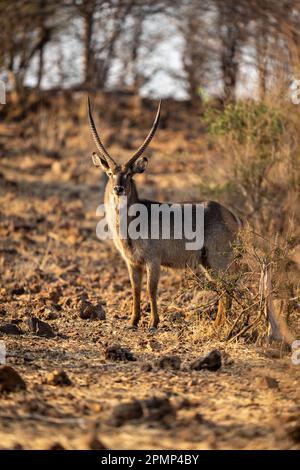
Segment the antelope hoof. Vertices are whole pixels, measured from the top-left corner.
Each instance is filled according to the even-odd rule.
[[[149,334],[155,334],[157,331],[157,327],[153,326],[149,326],[148,330]]]
[[[150,316],[149,326],[149,330],[153,329],[156,330],[158,326],[159,322],[159,318],[152,317],[152,319]]]
[[[140,318],[141,317],[132,316],[130,319],[128,326],[129,329],[137,329]]]
[[[133,328],[137,328],[138,326],[138,324],[140,319],[139,315],[137,318],[137,316],[133,316],[130,318],[129,327]]]
[[[130,324],[126,326],[125,329],[127,330],[131,330],[135,331],[139,328],[138,327],[137,325]]]

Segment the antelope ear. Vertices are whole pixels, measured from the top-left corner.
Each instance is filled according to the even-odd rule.
[[[139,158],[134,164],[132,168],[133,173],[142,173],[146,170],[148,162],[148,159],[145,157],[141,157],[143,158]]]
[[[97,167],[101,167],[106,173],[109,169],[109,166],[106,160],[102,157],[97,154],[98,153],[93,152],[92,157],[93,164]]]

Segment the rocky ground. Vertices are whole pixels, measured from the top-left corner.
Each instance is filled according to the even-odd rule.
[[[78,146],[70,144],[68,157],[45,156],[28,150],[23,152],[2,151],[0,181],[0,264],[1,274],[0,337],[1,345],[6,347],[6,366],[0,370],[0,448],[5,449],[15,448],[34,449],[92,449],[300,449],[300,395],[299,391],[300,367],[292,364],[291,354],[272,348],[245,343],[242,339],[230,343],[222,342],[218,331],[213,331],[212,321],[202,313],[197,290],[187,288],[184,273],[163,272],[159,291],[160,327],[154,335],[147,330],[149,311],[144,291],[143,296],[143,320],[137,331],[127,330],[127,322],[130,312],[130,287],[126,267],[110,241],[98,241],[95,230],[98,219],[94,211],[101,200],[101,175],[98,170],[93,170],[87,152],[93,149],[89,142]],[[139,177],[138,184],[146,196],[178,199],[196,197],[200,188],[198,178],[204,165],[191,151],[187,166],[169,148],[162,159],[156,155],[148,173]],[[194,362],[214,350],[218,351],[211,366]],[[173,138],[162,133],[152,148],[160,146],[164,140]],[[1,131],[7,142],[14,129],[2,127]]]

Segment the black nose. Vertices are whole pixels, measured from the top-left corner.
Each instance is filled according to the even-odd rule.
[[[122,186],[116,186],[115,185],[114,190],[117,195],[121,195],[124,191],[124,187]]]

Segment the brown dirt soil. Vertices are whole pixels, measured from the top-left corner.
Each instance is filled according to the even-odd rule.
[[[89,449],[95,436],[107,449],[299,449],[300,367],[291,364],[291,354],[243,343],[242,339],[234,343],[221,342],[211,324],[201,320],[201,308],[197,307],[199,293],[184,287],[184,272],[164,272],[160,281],[159,300],[161,323],[156,333],[149,333],[147,327],[149,313],[146,298],[143,291],[143,319],[137,331],[127,330],[127,322],[130,312],[130,287],[125,264],[110,241],[99,241],[94,231],[98,220],[95,210],[100,201],[101,174],[95,170],[87,157],[93,147],[88,136],[80,142],[73,137],[67,152],[56,159],[28,152],[3,151],[1,160],[0,189],[0,252],[1,286],[0,325],[13,322],[19,326],[23,334],[12,335],[0,333],[7,350],[7,365],[12,366],[25,381],[27,389],[0,395],[0,448],[51,449],[60,445],[67,449]],[[199,183],[207,166],[192,149],[185,167],[170,147],[165,147],[162,160],[155,154],[148,173],[137,178],[143,195],[165,199],[198,198]],[[222,352],[223,364],[217,372],[190,370],[190,363],[217,347]],[[130,349],[136,361],[116,361],[105,356],[106,348],[114,344]],[[34,316],[50,325],[55,333],[54,337],[40,336],[27,325],[29,316]],[[84,302],[102,305],[107,318],[79,318]],[[114,415],[116,405],[139,399],[143,412],[134,404],[120,421]],[[176,354],[181,360],[180,369],[159,368],[159,358]],[[174,142],[172,132],[162,131],[151,148],[163,149],[163,142]],[[154,414],[144,400],[152,397],[169,398]],[[3,124],[1,134],[17,149],[20,142],[10,140],[15,128],[5,129]],[[53,373],[62,369],[70,380],[53,381]]]

